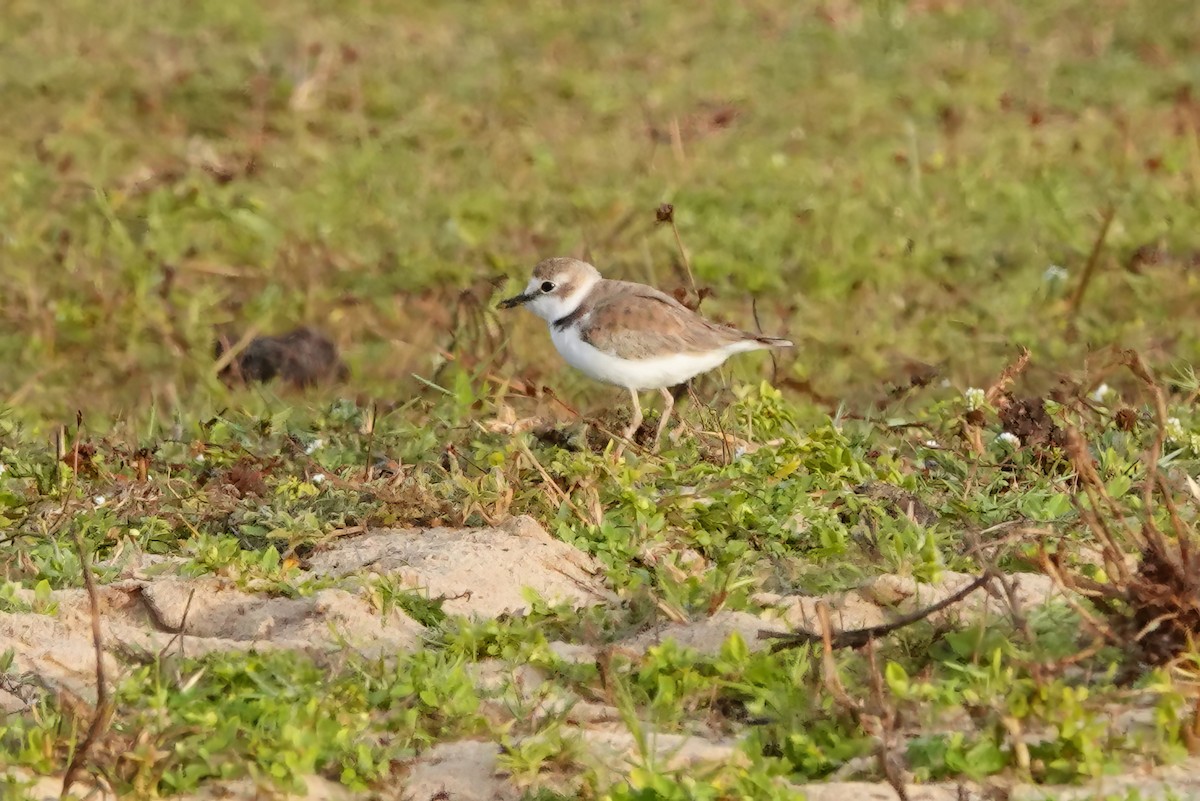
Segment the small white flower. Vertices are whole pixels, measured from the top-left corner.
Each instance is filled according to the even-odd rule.
[[[934,439],[929,439],[924,442],[925,446],[932,449],[941,449],[940,443],[939,443]]]
[[[1005,431],[998,435],[997,440],[1013,448],[1019,448],[1021,444],[1020,438],[1012,433]]]
[[[1103,402],[1107,396],[1114,391],[1105,383],[1101,383],[1093,392],[1090,397],[1094,402]]]
[[[1168,440],[1173,442],[1182,443],[1184,439],[1184,431],[1182,423],[1177,417],[1171,417],[1166,421],[1165,434]]]
[[[973,411],[982,407],[986,401],[986,394],[984,390],[979,388],[971,387],[964,392],[964,395],[968,409]]]
[[[108,500],[102,495],[97,495],[92,499],[95,506],[100,507],[104,505]]]
[[[197,454],[193,459],[198,463],[202,463],[206,461],[206,458],[204,454]]]
[[[7,469],[7,468],[6,464],[2,463],[0,463],[0,475],[2,475]]]
[[[1052,264],[1045,269],[1043,276],[1045,282],[1054,282],[1065,281],[1068,277],[1068,271],[1060,265]]]
[[[311,455],[316,451],[324,447],[325,441],[320,438],[315,438],[305,449],[305,453]]]
[[[319,484],[323,482],[326,477],[324,474],[319,473],[315,474],[311,477],[311,482],[314,484]]]

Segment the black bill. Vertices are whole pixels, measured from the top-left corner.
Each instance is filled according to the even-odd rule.
[[[499,304],[499,308],[506,309],[512,308],[523,304],[533,299],[535,295],[527,293],[523,293],[504,300]]]

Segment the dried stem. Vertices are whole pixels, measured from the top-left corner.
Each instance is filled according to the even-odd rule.
[[[1069,319],[1073,322],[1077,316],[1080,309],[1084,295],[1091,281],[1098,263],[1100,254],[1115,216],[1116,208],[1114,204],[1110,204],[1106,209],[1102,218],[1100,229],[1095,239],[1079,283],[1069,302]]]
[[[591,519],[580,510],[570,497],[552,478],[529,448],[522,438],[518,437],[516,441],[520,449],[539,474],[550,493],[560,503],[565,503],[582,523],[586,525],[599,525],[601,521]]]
[[[211,371],[214,376],[220,375],[223,370],[233,364],[236,360],[258,334],[260,329],[255,325],[251,325],[233,345],[226,348],[214,364]]]
[[[885,697],[883,675],[878,666],[876,640],[870,640],[867,645],[867,652],[873,696],[879,718],[880,729],[877,755],[881,771],[901,801],[910,801],[901,767],[897,760],[896,711],[894,707],[889,706]]]
[[[373,474],[373,467],[371,462],[375,435],[378,410],[378,402],[372,402],[370,413],[368,435],[365,447],[363,479],[366,483],[372,480]]]
[[[855,648],[865,646],[870,640],[880,638],[920,621],[959,602],[969,595],[989,582],[994,576],[993,570],[989,569],[959,590],[940,601],[927,607],[904,616],[891,623],[872,627],[838,632],[830,641],[830,647],[845,648]],[[825,641],[825,632],[814,632],[803,630],[785,633],[763,630],[758,633],[758,639],[773,639],[778,640],[771,648],[772,653],[790,648]],[[821,606],[817,607],[820,615]]]
[[[812,635],[812,642],[821,642],[823,646],[822,657],[822,666],[823,680],[826,688],[837,703],[857,717],[861,710],[858,704],[850,698],[839,678],[836,664],[833,657],[835,638],[828,604],[822,600],[817,603],[816,610],[818,618],[819,632]]]
[[[657,209],[656,218],[659,223],[668,223],[671,227],[680,254],[681,260],[686,272],[691,290],[696,299],[695,309],[698,310],[703,298],[697,287],[683,243],[674,219],[674,208],[672,204],[664,203]]]
[[[1147,467],[1147,481],[1143,488],[1143,500],[1147,509],[1150,508],[1159,462],[1165,441],[1168,415],[1164,394],[1137,351],[1127,350],[1122,355],[1122,361],[1147,388],[1150,392],[1154,401],[1157,424],[1155,438],[1151,446]]]
[[[1012,384],[1027,368],[1031,360],[1031,351],[1027,348],[1021,346],[1021,352],[1015,360],[1006,366],[997,379],[986,391],[985,398],[988,405],[997,406],[1002,396]]]
[[[160,661],[178,638],[180,645],[180,653],[184,654],[184,638],[187,621],[196,591],[194,586],[190,591],[184,608],[178,629],[174,632],[172,637],[163,648],[158,652]],[[152,607],[148,603],[147,608]]]
[[[92,572],[90,556],[79,533],[75,530],[73,537],[79,556],[90,607],[92,633],[96,667],[97,700],[92,719],[84,739],[77,747],[65,771],[60,798],[65,799],[90,755],[91,750],[102,735],[111,718],[111,705],[105,668],[103,638],[100,619],[100,604],[98,592]]]

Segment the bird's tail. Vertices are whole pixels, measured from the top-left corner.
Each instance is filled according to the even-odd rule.
[[[793,347],[795,343],[786,339],[777,337],[754,335],[753,340],[766,348],[780,348]]]

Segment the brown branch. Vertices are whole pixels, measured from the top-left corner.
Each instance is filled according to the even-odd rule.
[[[989,569],[961,589],[932,605],[904,616],[891,623],[872,627],[838,632],[831,638],[830,647],[843,648],[858,648],[864,646],[871,640],[883,637],[893,632],[923,620],[959,602],[972,593],[986,584],[994,577],[994,573]],[[763,630],[758,633],[758,639],[771,639],[778,640],[771,648],[772,653],[795,647],[824,641],[824,634],[803,630],[785,633]]]
[[[178,629],[174,631],[172,637],[159,653],[160,661],[178,638],[180,645],[180,655],[184,654],[184,638],[187,621],[196,591],[194,586],[190,591],[183,611]],[[158,619],[156,622],[162,622],[155,609],[153,616]],[[152,605],[148,603],[146,605],[148,609],[153,609]]]
[[[1090,283],[1099,260],[1100,254],[1115,216],[1116,209],[1115,204],[1110,203],[1103,215],[1100,229],[1095,239],[1079,283],[1069,302],[1069,319],[1073,322],[1077,316],[1080,309],[1084,295]]]
[[[79,533],[75,530],[73,537],[79,555],[90,606],[92,633],[96,665],[97,700],[92,719],[84,739],[76,749],[65,771],[60,799],[65,799],[77,776],[81,772],[95,744],[101,737],[111,718],[111,705],[104,663],[104,651],[100,617],[100,604],[98,592],[92,572],[89,554]]]

